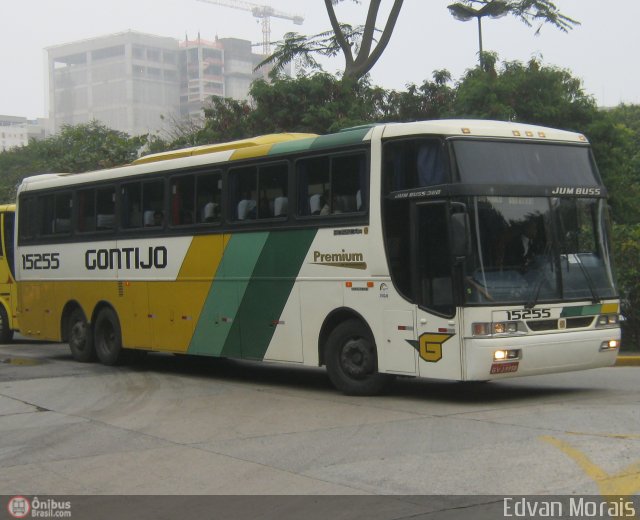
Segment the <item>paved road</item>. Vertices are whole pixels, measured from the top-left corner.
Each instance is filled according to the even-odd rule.
[[[138,366],[114,368],[72,362],[65,345],[18,343],[0,346],[0,491],[4,494],[408,494],[640,494],[640,368],[620,367],[483,384],[400,380],[388,396],[369,398],[348,397],[335,392],[322,370],[154,355]]]

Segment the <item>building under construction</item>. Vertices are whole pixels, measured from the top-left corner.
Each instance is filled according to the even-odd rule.
[[[203,104],[214,95],[246,100],[251,82],[262,74],[253,71],[264,56],[252,53],[251,42],[233,38],[224,38],[208,41],[198,38],[181,42],[175,39],[128,31],[120,33],[54,46],[48,48],[49,114],[52,129],[55,134],[64,124],[73,125],[98,120],[110,128],[136,135],[168,130],[177,120],[201,115]]]

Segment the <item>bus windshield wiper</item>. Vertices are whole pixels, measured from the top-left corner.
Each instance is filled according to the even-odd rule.
[[[538,298],[542,285],[545,280],[545,276],[544,269],[541,269],[539,273],[532,291],[531,296],[527,301],[524,306],[526,309],[530,309],[534,307],[537,303]],[[549,257],[549,253],[551,252],[551,244],[550,242],[546,245],[542,256]]]
[[[576,260],[576,261],[580,268],[585,278],[593,299],[593,303],[600,303],[601,299],[598,294],[594,283],[592,278],[588,271],[584,265],[578,253],[574,253],[573,256]]]

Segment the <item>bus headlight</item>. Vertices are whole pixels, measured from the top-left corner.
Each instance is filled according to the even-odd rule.
[[[515,334],[520,330],[519,323],[521,322],[512,321],[508,322],[478,323],[472,323],[472,336],[488,336],[508,334]]]
[[[615,327],[619,325],[619,314],[607,314],[598,316],[597,323],[597,327],[600,328]]]
[[[521,351],[518,349],[510,349],[506,350],[499,350],[495,351],[493,357],[494,361],[504,361],[520,359],[521,355]]]
[[[600,351],[605,351],[617,349],[620,347],[620,341],[618,340],[611,340],[602,342],[600,347]]]

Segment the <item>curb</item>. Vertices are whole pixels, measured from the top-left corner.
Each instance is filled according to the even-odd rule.
[[[619,355],[616,361],[615,366],[640,366],[640,355]]]

